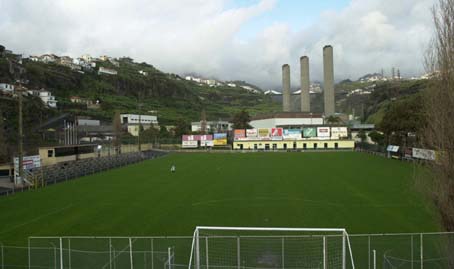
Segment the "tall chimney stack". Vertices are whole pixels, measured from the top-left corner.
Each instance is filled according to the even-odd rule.
[[[335,104],[334,81],[334,77],[333,54],[333,47],[330,45],[328,45],[323,48],[324,78],[324,112],[325,116],[332,116],[335,112]]]
[[[290,112],[290,67],[288,64],[284,64],[282,67],[282,79],[283,93],[282,91],[283,97],[283,112]]]
[[[309,65],[309,59],[307,56],[303,56],[300,58],[301,78],[301,112],[310,112],[310,96],[309,92],[310,88]]]

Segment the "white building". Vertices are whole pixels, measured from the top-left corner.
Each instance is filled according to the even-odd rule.
[[[228,83],[227,86],[231,87],[235,87],[238,86],[234,83]]]
[[[5,83],[0,83],[0,91],[5,92],[3,93],[8,93],[12,94],[14,91],[14,85]]]
[[[148,72],[141,70],[139,70],[138,73],[144,76],[147,76],[148,74]]]
[[[42,89],[40,90],[30,90],[27,92],[31,95],[36,96],[40,98],[44,104],[50,108],[56,108],[57,106],[57,101],[54,96],[52,96],[51,92]]]
[[[80,126],[99,126],[101,125],[99,120],[87,119],[77,119],[77,125]]]
[[[128,114],[121,114],[121,123],[124,124],[139,124],[139,117],[140,119],[140,123],[144,125],[158,125],[158,123],[157,116],[152,115],[148,115]]]
[[[50,63],[54,62],[59,58],[55,55],[51,54],[44,54],[39,57],[39,61],[46,63]]]
[[[223,132],[232,130],[232,126],[233,124],[227,121],[217,120],[219,121],[207,121],[206,124],[206,131],[209,132]],[[202,130],[202,124],[201,120],[196,122],[191,122],[191,131],[194,132],[198,132]]]
[[[249,124],[254,128],[266,128],[281,127],[288,128],[305,126],[310,125],[324,125],[324,119],[322,114],[309,113],[297,112],[281,112],[272,114],[253,117]]]
[[[100,67],[98,71],[98,74],[102,74],[117,75],[118,72],[116,70],[103,67]]]
[[[82,55],[80,58],[84,60],[84,61],[89,63],[90,62],[94,59],[88,54],[84,54],[86,55]]]

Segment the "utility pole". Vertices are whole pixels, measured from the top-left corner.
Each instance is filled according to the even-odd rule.
[[[19,108],[18,115],[19,113],[18,133],[19,131],[18,138],[18,158],[19,180],[15,183],[22,184],[23,182],[23,94],[22,87],[19,80],[19,84],[17,92],[18,92],[18,104]]]
[[[138,95],[138,102],[137,104],[139,113],[139,117],[138,134],[138,151],[141,152],[141,136],[140,138],[141,132],[141,125],[142,127],[141,120],[141,110],[142,104],[140,102],[140,92]]]

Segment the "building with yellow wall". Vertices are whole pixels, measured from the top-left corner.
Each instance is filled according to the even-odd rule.
[[[353,150],[355,145],[355,140],[289,140],[280,140],[276,141],[268,140],[255,140],[253,141],[237,141],[233,142],[233,149],[236,150],[326,150]]]

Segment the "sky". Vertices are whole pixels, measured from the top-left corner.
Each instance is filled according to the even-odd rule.
[[[382,68],[388,76],[392,67],[399,68],[402,76],[408,77],[424,73],[422,56],[433,33],[430,9],[437,0],[205,0],[0,0],[0,43],[13,51],[27,55],[37,55],[47,53],[76,57],[87,53],[93,56],[107,55],[115,57],[128,56],[139,62],[147,62],[165,72],[181,74],[194,73],[207,77],[223,80],[244,80],[266,89],[279,89],[281,84],[281,68],[283,64],[291,64],[292,87],[299,87],[299,58],[304,55],[309,56],[311,81],[322,81],[322,47],[330,43],[334,49],[335,80],[356,79],[368,73],[380,72]]]

